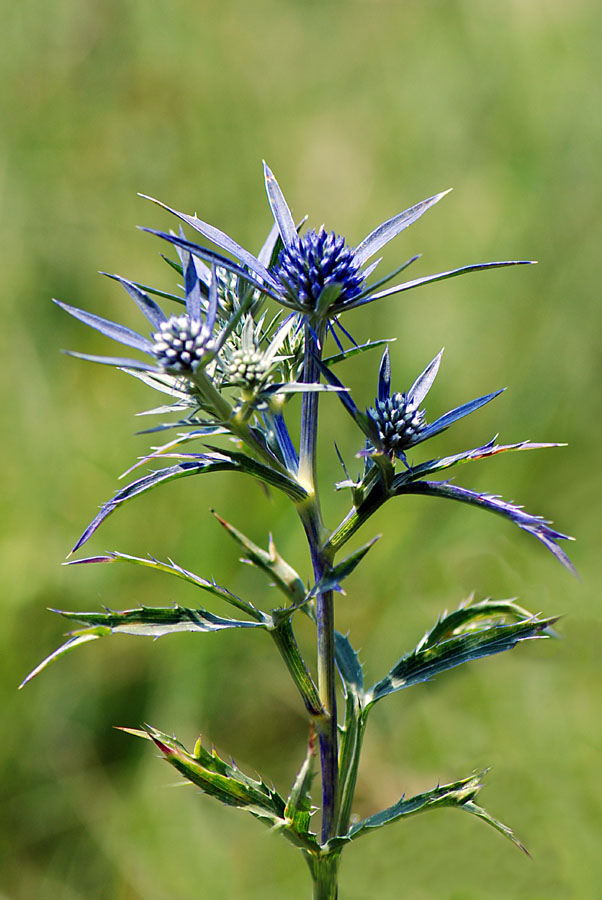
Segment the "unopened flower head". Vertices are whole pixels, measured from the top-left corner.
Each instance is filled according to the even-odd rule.
[[[248,388],[252,388],[262,385],[271,367],[271,360],[264,355],[260,350],[249,350],[241,348],[232,352],[227,369],[228,380],[231,384]]]
[[[181,372],[194,371],[207,355],[215,350],[215,343],[208,334],[201,321],[192,318],[186,313],[179,316],[172,316],[160,324],[160,330],[153,335],[154,342],[153,353],[161,367]]]
[[[377,398],[375,402],[375,407],[367,411],[377,427],[380,441],[384,450],[389,453],[394,454],[410,446],[416,442],[424,423],[425,410],[418,410],[417,404],[408,398],[405,393],[396,392],[391,396],[381,400]]]
[[[295,242],[283,248],[279,255],[275,269],[272,273],[281,285],[284,295],[293,302],[299,304],[308,311],[316,311],[323,290],[336,285],[339,289],[336,297],[337,303],[350,303],[361,294],[365,280],[360,263],[356,258],[353,249],[347,246],[344,238],[322,228],[318,231],[311,229]]]

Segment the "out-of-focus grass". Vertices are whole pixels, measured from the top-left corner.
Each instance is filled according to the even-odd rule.
[[[3,439],[3,621],[0,658],[4,721],[0,761],[4,790],[0,891],[13,900],[163,900],[198,896],[283,898],[308,895],[302,860],[247,819],[173,783],[148,746],[112,730],[112,725],[150,722],[190,743],[199,731],[249,769],[258,768],[284,790],[302,756],[305,725],[296,697],[260,635],[182,636],[152,644],[123,637],[84,648],[17,695],[13,687],[60,640],[61,623],[44,608],[125,607],[139,602],[194,601],[187,588],[136,570],[62,570],[58,564],[100,502],[111,496],[117,475],[148,445],[131,413],[155,402],[141,386],[116,373],[60,357],[60,346],[104,353],[108,344],[50,305],[50,295],[136,326],[136,315],[116,286],[94,274],[100,268],[168,287],[172,280],[153,239],[134,230],[137,224],[164,227],[169,220],[135,196],[140,189],[214,222],[247,245],[258,247],[269,223],[258,161],[268,158],[296,211],[358,240],[385,216],[450,185],[457,190],[387,251],[386,265],[422,250],[417,274],[489,258],[539,258],[540,266],[471,276],[391,300],[351,318],[356,337],[399,336],[392,352],[396,382],[406,385],[443,344],[448,350],[429,403],[433,413],[507,383],[508,393],[437,441],[450,453],[501,432],[503,440],[567,440],[571,448],[481,463],[460,472],[459,482],[512,497],[580,538],[571,548],[584,581],[573,582],[530,537],[475,512],[415,498],[383,510],[372,526],[385,535],[338,604],[338,623],[359,645],[372,677],[413,643],[438,614],[474,590],[480,595],[519,596],[526,606],[552,614],[566,613],[563,642],[521,649],[395,697],[375,712],[358,793],[359,812],[371,812],[401,795],[492,763],[485,804],[516,828],[535,855],[531,864],[481,824],[451,811],[431,814],[350,848],[341,874],[343,898],[581,900],[600,896],[602,837],[599,560],[600,324],[600,6],[592,2],[356,2],[238,4],[177,2],[33,0],[3,10],[1,119]],[[136,503],[106,523],[92,547],[171,557],[238,590],[249,576],[258,603],[265,586],[236,564],[236,552],[207,513],[212,505],[261,542],[272,527],[284,553],[306,568],[298,526],[280,499],[269,503],[255,487],[223,476],[208,483],[181,483]],[[356,441],[335,398],[326,398],[323,481],[339,477],[330,447],[334,434],[349,458]],[[349,374],[360,400],[371,403],[378,359],[366,357],[360,372]],[[341,497],[327,497],[329,522],[342,512]]]

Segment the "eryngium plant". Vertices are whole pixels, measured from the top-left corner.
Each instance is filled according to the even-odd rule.
[[[455,466],[501,453],[555,446],[528,442],[500,445],[493,440],[459,453],[418,462],[413,449],[495,398],[499,390],[468,401],[435,418],[423,406],[442,360],[439,352],[410,386],[393,384],[388,350],[384,348],[372,406],[362,411],[334,371],[345,361],[376,347],[387,348],[385,339],[357,344],[341,322],[346,311],[440,280],[484,269],[523,264],[517,261],[476,264],[387,286],[416,256],[382,278],[372,279],[379,261],[373,256],[445,195],[439,193],[380,224],[355,247],[323,228],[302,234],[271,171],[265,166],[265,182],[274,224],[257,257],[219,230],[194,216],[168,210],[218,249],[189,240],[180,226],[178,232],[150,231],[176,251],[170,262],[183,282],[169,294],[114,275],[147,319],[143,334],[56,300],[61,308],[108,337],[146,355],[147,359],[71,354],[119,368],[170,398],[155,413],[173,412],[176,420],[157,425],[154,432],[172,429],[177,435],[138,463],[157,466],[119,490],[93,519],[73,548],[79,551],[110,513],[134,497],[173,480],[228,470],[251,477],[288,497],[305,531],[313,573],[303,578],[279,554],[271,537],[266,551],[221,517],[218,521],[277,589],[281,600],[268,610],[174,563],[115,552],[76,559],[74,563],[114,563],[145,566],[180,578],[236,611],[234,618],[199,607],[141,607],[133,610],[59,613],[81,626],[26,679],[26,683],[52,661],[81,644],[116,633],[157,637],[187,630],[205,634],[226,629],[262,630],[274,641],[309,717],[309,734],[305,759],[287,797],[267,782],[249,776],[198,741],[193,751],[152,727],[128,731],[152,741],[183,777],[226,805],[244,809],[299,848],[309,865],[316,898],[336,898],[339,863],[344,847],[369,832],[422,811],[448,805],[477,816],[524,849],[512,832],[478,804],[482,772],[395,802],[364,820],[353,816],[353,802],[363,737],[371,709],[381,700],[461,664],[510,649],[522,641],[552,636],[553,620],[535,615],[510,600],[468,600],[451,613],[445,612],[414,649],[403,654],[374,684],[365,684],[361,662],[349,636],[335,629],[334,598],[345,580],[365,557],[374,538],[342,559],[339,552],[381,506],[409,494],[455,500],[497,513],[541,541],[565,568],[574,569],[558,542],[569,538],[551,527],[550,522],[492,494],[472,491],[439,476]],[[333,394],[328,403],[340,403],[358,427],[359,475],[352,479],[339,453],[345,476],[335,489],[349,492],[349,511],[333,529],[323,521],[317,477],[318,402],[325,391]],[[294,637],[295,618],[303,613],[316,628],[317,672],[311,671]],[[300,428],[292,429],[286,403],[294,393],[302,393]],[[321,804],[313,791],[316,766],[320,768]],[[342,713],[337,711],[337,680],[344,700]],[[167,300],[171,310],[165,311],[153,297]]]

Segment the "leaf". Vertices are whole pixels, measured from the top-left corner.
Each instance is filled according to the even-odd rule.
[[[576,570],[566,553],[557,545],[556,540],[575,540],[571,537],[551,528],[549,521],[526,512],[521,507],[503,500],[499,496],[483,493],[479,493],[445,482],[415,481],[417,482],[403,484],[395,488],[396,495],[409,494],[419,494],[456,500],[488,510],[508,518],[525,531],[531,534],[544,544],[561,564],[576,576]]]
[[[397,285],[375,294],[370,293],[369,297],[364,297],[347,304],[346,308],[349,309],[398,293],[429,283],[443,280],[466,273],[471,272],[517,265],[534,264],[534,261],[521,260],[519,261],[503,261],[469,265],[465,266],[417,279]]]
[[[284,246],[289,247],[294,246],[298,241],[297,230],[292,215],[276,179],[264,160],[264,173],[266,190],[270,207]]]
[[[187,780],[225,805],[245,810],[268,826],[278,831],[296,846],[307,851],[315,852],[319,849],[315,836],[297,832],[292,823],[285,818],[285,800],[261,779],[253,779],[243,773],[234,763],[228,764],[217,755],[216,751],[207,752],[199,738],[192,754],[187,751],[179,741],[147,725],[145,732],[134,729],[121,729],[137,736],[148,737],[160,750],[165,760],[177,770]]]
[[[419,203],[398,214],[381,224],[362,240],[355,250],[355,255],[361,264],[380,249],[403,230],[416,221],[432,206],[445,196],[452,189],[449,189]]]
[[[447,457],[430,460],[412,467],[396,476],[393,483],[394,490],[403,484],[466,462],[481,460],[504,452],[526,450],[542,449],[562,446],[561,444],[545,443],[533,443],[529,441],[525,441],[510,445],[495,445],[495,438],[485,445]]]
[[[443,351],[443,347],[442,349],[418,377],[413,384],[408,392],[408,399],[417,406],[420,405],[428,393],[437,375]]]
[[[365,708],[369,707],[384,697],[395,692],[431,679],[442,672],[467,662],[499,653],[511,649],[518,643],[525,640],[551,636],[546,632],[558,619],[539,619],[535,616],[510,624],[496,624],[477,630],[461,629],[459,634],[453,634],[457,629],[471,620],[484,616],[483,609],[474,613],[469,607],[452,615],[451,624],[446,623],[445,619],[436,626],[435,636],[429,635],[422,639],[416,648],[397,662],[386,676],[366,693]],[[508,612],[502,610],[502,621]]]
[[[357,653],[350,643],[348,636],[336,631],[334,632],[335,644],[335,658],[337,667],[342,680],[347,690],[352,692],[359,696],[363,695],[364,685],[363,670]]]
[[[322,577],[311,591],[312,596],[318,593],[322,593],[329,590],[337,590],[345,593],[341,590],[340,583],[352,573],[362,560],[367,553],[380,537],[379,535],[351,554],[338,564],[327,569]]]
[[[162,309],[142,290],[134,283],[115,274],[103,272],[102,274],[110,278],[119,282],[124,288],[142,312],[155,328],[159,329],[161,325],[167,318]]]
[[[253,254],[243,248],[229,236],[217,228],[201,220],[197,217],[184,214],[149,196],[140,194],[145,199],[149,200],[176,216],[199,232],[217,246],[229,253],[258,275],[277,291],[278,285],[265,267]],[[173,243],[186,249],[190,252],[194,252],[190,247],[186,247],[187,241],[180,242],[176,239]]]
[[[304,834],[309,834],[312,810],[311,795],[311,788],[315,773],[315,760],[316,752],[314,726],[311,722],[306,757],[296,777],[287,801],[284,816],[289,821],[296,832]]]
[[[19,690],[27,684],[49,665],[67,653],[84,643],[92,641],[104,636],[105,632],[101,629],[90,629],[72,637],[47,657],[29,673],[19,686]]]
[[[281,489],[290,497],[297,502],[305,498],[306,492],[297,482],[254,460],[244,454],[231,451],[227,454],[221,453],[199,455],[197,459],[188,460],[173,466],[155,471],[133,482],[116,493],[114,497],[103,505],[100,511],[87,527],[71,552],[75,552],[88,541],[105,519],[121,505],[134,497],[153,489],[159,485],[184,477],[223,471],[241,471],[254,476],[265,482]]]
[[[305,586],[300,576],[278,553],[271,535],[270,536],[268,552],[262,549],[241,532],[212,510],[214,516],[230,535],[244,550],[248,558],[246,561],[265,572],[274,582],[274,583],[294,605],[299,605],[307,600]]]
[[[124,369],[138,370],[144,372],[150,372],[159,374],[162,370],[158,366],[149,364],[144,362],[129,358],[113,357],[89,354],[66,350],[62,350],[64,354],[75,358]]]
[[[509,839],[520,849],[528,855],[526,849],[509,828],[491,816],[473,802],[481,787],[481,780],[486,771],[479,773],[450,784],[440,786],[407,799],[403,797],[394,805],[357,823],[348,831],[347,840],[353,840],[369,832],[404,818],[426,810],[445,807],[456,807],[481,818]],[[339,840],[335,839],[328,847],[342,845],[345,839]]]
[[[62,309],[77,319],[102,333],[110,338],[133,348],[152,355],[153,351],[153,342],[130,329],[96,315],[71,306],[54,298],[53,302]]]
[[[322,361],[325,366],[335,365],[340,362],[358,355],[368,350],[388,344],[396,339],[380,339],[375,341],[370,341],[364,344],[352,347],[339,353],[326,358]]]
[[[443,431],[456,421],[475,411],[490,402],[502,393],[505,389],[498,390],[466,403],[452,410],[440,417],[431,424],[426,426],[419,434],[419,438],[415,443],[421,442]]]
[[[77,621],[92,627],[100,627],[104,629],[103,634],[125,634],[157,638],[169,634],[183,632],[211,632],[234,628],[248,628],[265,627],[265,622],[251,622],[219,617],[200,607],[190,609],[174,603],[174,607],[140,607],[136,609],[121,611],[89,612],[76,612],[57,610],[52,610],[67,619]]]
[[[113,552],[98,556],[69,561],[64,565],[79,565],[93,563],[105,563],[122,562],[150,568],[160,572],[172,575],[223,600],[233,606],[245,612],[257,621],[267,621],[262,613],[250,603],[243,600],[226,589],[187,570],[170,560],[166,563],[157,560],[152,557],[140,558],[117,552]]]

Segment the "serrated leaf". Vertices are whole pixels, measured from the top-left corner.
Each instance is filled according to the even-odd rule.
[[[563,445],[552,443],[536,443],[525,441],[510,445],[496,445],[495,438],[486,444],[479,447],[443,458],[430,460],[412,467],[396,476],[393,483],[393,490],[403,484],[470,461],[476,461],[506,452],[541,449],[558,447]]]
[[[306,591],[304,583],[298,574],[280,555],[277,551],[273,540],[270,536],[269,547],[268,551],[263,550],[240,531],[212,510],[213,514],[217,520],[228,533],[243,549],[247,556],[248,562],[265,572],[292,604],[301,604],[306,598]]]
[[[145,636],[156,638],[169,634],[183,632],[211,632],[234,628],[265,628],[264,622],[238,620],[217,616],[201,607],[191,609],[176,604],[172,607],[141,607],[137,609],[118,611],[92,612],[75,612],[59,610],[54,611],[65,618],[91,626],[106,629],[103,634],[123,634]]]
[[[190,754],[179,741],[147,725],[148,737],[154,742],[167,762],[171,765],[188,781],[200,788],[202,792],[208,794],[225,805],[245,810],[268,826],[279,832],[296,846],[307,851],[316,852],[319,847],[314,835],[297,832],[285,815],[285,802],[278,792],[269,786],[261,779],[253,779],[242,772],[234,763],[228,764],[218,756],[215,750],[209,752],[202,747],[201,740],[197,741],[194,752]],[[145,738],[146,733],[133,729],[121,729]]]
[[[105,519],[121,505],[134,497],[153,489],[159,485],[189,476],[225,471],[240,471],[252,475],[265,483],[279,488],[295,501],[303,500],[307,495],[305,489],[294,480],[283,475],[242,453],[231,451],[225,451],[212,454],[204,454],[195,459],[189,459],[177,465],[155,471],[135,481],[118,491],[112,499],[104,504],[99,512],[85,530],[71,552],[75,552],[88,541]]]
[[[102,562],[103,563],[122,562],[150,568],[156,571],[172,575],[223,600],[233,606],[245,612],[258,621],[264,621],[265,616],[250,603],[243,600],[226,589],[187,570],[170,560],[166,564],[152,557],[140,558],[117,552],[111,552],[104,555],[69,561],[65,565],[77,565]]]
[[[485,821],[501,833],[528,855],[526,849],[511,830],[473,802],[482,786],[481,780],[486,771],[450,784],[440,786],[407,799],[403,797],[394,805],[352,826],[346,837],[329,842],[329,848],[335,849],[343,845],[346,841],[353,840],[369,832],[423,811],[445,807],[455,807],[477,816]]]
[[[447,619],[452,621],[452,637],[447,637],[450,631],[445,619],[439,622],[435,628],[436,636],[425,637],[414,650],[400,659],[385,677],[371,688],[366,694],[365,707],[369,707],[382,698],[400,690],[431,679],[442,672],[467,662],[499,653],[511,649],[518,643],[525,640],[549,637],[546,632],[558,619],[539,619],[535,616],[510,624],[497,624],[478,630],[467,630],[466,626],[469,621],[483,615],[481,610],[473,612],[469,607],[453,614]],[[464,631],[454,634],[462,624]],[[508,614],[504,609],[502,619]]]

